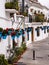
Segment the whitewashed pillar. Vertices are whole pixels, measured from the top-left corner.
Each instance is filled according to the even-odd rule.
[[[14,19],[16,23],[16,13],[14,13]]]

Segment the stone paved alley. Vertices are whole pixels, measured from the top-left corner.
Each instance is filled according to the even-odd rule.
[[[49,65],[49,37],[43,40],[38,42],[34,42],[29,44],[28,47],[27,51],[23,54],[21,58],[18,62],[18,65]],[[33,58],[33,48],[35,51],[35,57],[36,57],[34,61]]]

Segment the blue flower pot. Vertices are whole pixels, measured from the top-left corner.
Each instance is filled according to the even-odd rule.
[[[20,30],[20,36],[22,34],[22,30]]]
[[[41,27],[40,26],[41,30],[45,29],[42,27]]]
[[[24,34],[21,35],[24,36]]]
[[[13,40],[14,38],[15,40],[15,36],[11,36]]]
[[[37,29],[34,30],[37,31]]]
[[[29,32],[26,33],[29,34]]]
[[[0,32],[0,39],[2,36],[2,32]]]
[[[47,26],[47,29],[49,29],[49,26]]]
[[[27,29],[28,28],[25,28],[25,32]]]
[[[30,26],[28,29],[29,32],[32,30]]]
[[[16,34],[16,36],[18,39],[20,35]]]
[[[13,31],[8,31],[9,36],[12,32]]]
[[[1,37],[4,39],[6,39],[7,35],[5,35]]]
[[[43,27],[44,31],[47,27],[45,26]]]

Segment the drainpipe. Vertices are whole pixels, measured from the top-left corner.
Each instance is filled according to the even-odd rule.
[[[24,12],[24,0],[22,0],[22,15]]]

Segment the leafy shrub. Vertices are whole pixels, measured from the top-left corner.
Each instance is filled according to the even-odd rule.
[[[16,56],[22,55],[21,54],[20,48],[16,48],[15,50]]]
[[[27,46],[26,48],[26,43],[22,43],[21,47],[25,50],[26,50]]]
[[[5,59],[4,55],[0,55],[0,65],[8,65],[8,61]]]
[[[5,30],[4,29],[2,35],[7,35],[7,31]]]
[[[14,2],[9,2],[5,3],[5,8],[8,9],[14,9],[19,10],[18,1]]]
[[[14,7],[14,3],[12,2],[9,2],[5,3],[5,8],[8,9],[13,9]]]
[[[28,13],[26,12],[23,13],[24,16],[28,16]]]
[[[11,61],[12,63],[17,62],[18,59],[17,56],[14,56]]]
[[[16,0],[15,5],[16,10],[19,10],[18,1],[17,2]]]
[[[0,28],[0,32],[4,31],[2,30],[4,29]]]
[[[14,55],[13,53],[12,58],[11,56],[8,60],[10,64],[14,64],[13,63],[18,61],[19,58],[20,60],[21,55],[26,49],[26,44],[24,43],[22,43],[21,47],[18,47],[14,49]]]
[[[42,14],[36,14],[35,17],[35,21],[38,22],[44,22],[44,15]]]

